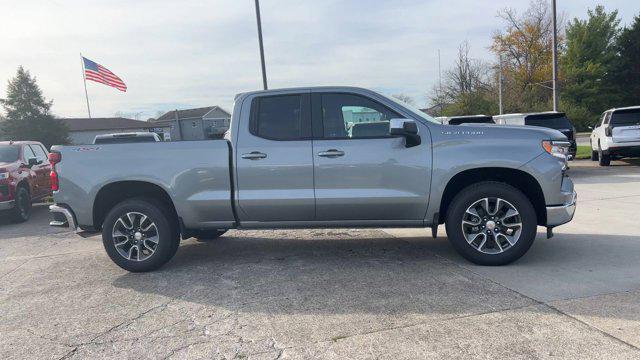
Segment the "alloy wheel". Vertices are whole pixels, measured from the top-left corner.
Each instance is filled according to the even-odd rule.
[[[468,207],[463,216],[462,223],[462,232],[468,244],[481,253],[490,254],[497,254],[506,251],[514,246],[518,241],[522,232],[522,219],[520,214],[516,207],[509,202],[503,199],[495,197],[487,197],[478,200]]]
[[[119,254],[126,259],[132,261],[144,261],[153,255],[158,247],[159,239],[159,234],[156,224],[149,219],[149,217],[139,212],[128,212],[117,219],[112,230],[112,236],[115,247]]]

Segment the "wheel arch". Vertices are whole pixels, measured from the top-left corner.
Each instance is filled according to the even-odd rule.
[[[95,230],[100,230],[106,216],[113,207],[124,200],[134,198],[150,198],[161,202],[166,205],[173,216],[177,224],[178,216],[172,199],[168,192],[161,186],[148,181],[126,180],[109,183],[103,186],[96,194],[93,205],[93,222]]]
[[[537,218],[537,225],[546,225],[546,208],[544,194],[538,181],[530,174],[524,171],[512,168],[494,167],[481,168],[467,169],[456,174],[449,180],[445,188],[440,202],[439,215],[438,214],[440,224],[444,223],[447,211],[451,202],[458,192],[470,185],[481,182],[488,181],[495,181],[504,183],[512,186],[521,191],[531,202],[535,210]]]

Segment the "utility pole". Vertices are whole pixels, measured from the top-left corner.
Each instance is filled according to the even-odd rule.
[[[260,54],[261,62],[262,74],[263,86],[264,90],[267,90],[267,85],[266,68],[265,63],[263,43],[260,12],[259,4],[259,0],[255,0],[256,15],[259,43]]]
[[[552,83],[553,95],[553,111],[558,111],[558,89],[557,85],[558,75],[557,45],[557,19],[556,0],[552,0],[552,6],[553,28],[552,44],[553,50],[552,57],[553,65],[552,63],[553,75]]]
[[[502,58],[502,54],[499,54],[499,73],[498,77],[499,103],[499,114],[502,115],[503,113],[503,93],[502,95],[503,89],[502,90],[503,82],[503,73]]]
[[[441,56],[440,49],[438,49],[438,63],[439,81],[439,91],[442,92],[442,81],[441,64]]]

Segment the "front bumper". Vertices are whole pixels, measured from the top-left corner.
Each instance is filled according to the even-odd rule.
[[[14,208],[15,206],[15,201],[13,200],[7,200],[9,201],[4,201],[0,202],[0,210],[9,210]]]
[[[65,207],[54,204],[49,206],[49,210],[52,217],[52,221],[48,225],[58,227],[68,227],[76,232],[80,231],[74,216],[73,212],[69,209]]]
[[[557,206],[546,206],[547,218],[547,227],[553,227],[564,224],[570,222],[573,218],[576,210],[577,194],[574,190],[565,204]]]

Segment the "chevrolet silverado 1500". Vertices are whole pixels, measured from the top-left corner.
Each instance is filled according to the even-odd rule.
[[[443,125],[418,110],[369,90],[349,87],[314,87],[251,92],[236,95],[230,129],[223,140],[53,147],[51,158],[55,204],[50,207],[54,226],[68,226],[79,231],[101,231],[106,252],[116,264],[129,271],[149,271],[164,265],[176,253],[181,238],[216,238],[229,229],[318,228],[351,227],[431,227],[434,235],[439,224],[445,223],[449,241],[461,255],[475,263],[489,265],[507,264],[523,256],[535,240],[537,225],[551,229],[572,219],[577,204],[572,180],[566,174],[568,145],[567,138],[557,130],[532,127],[488,125]]]

